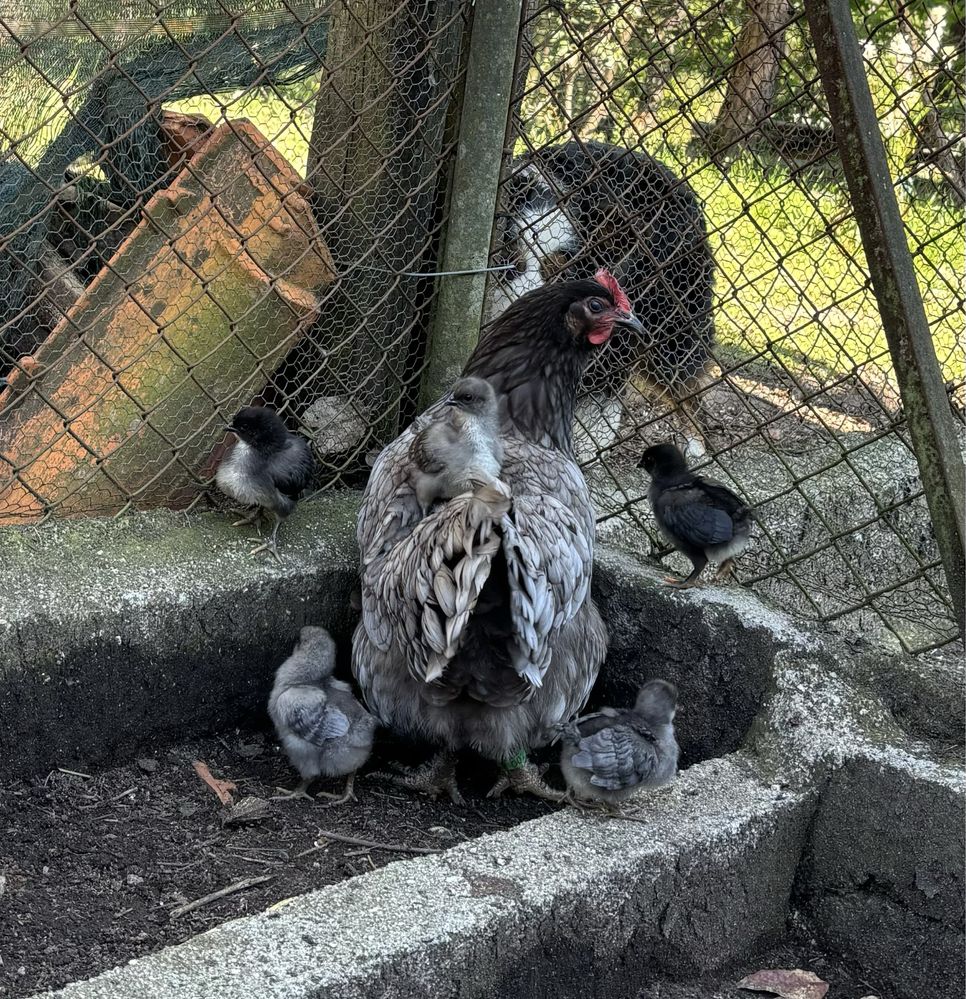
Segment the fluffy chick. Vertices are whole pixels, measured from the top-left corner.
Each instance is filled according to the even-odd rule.
[[[354,775],[370,756],[377,722],[356,700],[349,685],[332,677],[336,656],[335,643],[327,631],[322,627],[308,626],[302,628],[295,649],[278,669],[268,704],[268,711],[287,756],[302,778],[300,786],[280,797],[311,797],[306,789],[316,777],[348,777],[342,796],[320,791],[321,796],[333,798],[332,804],[341,804],[353,797]]]
[[[315,466],[309,443],[301,436],[289,432],[277,414],[265,407],[245,407],[237,413],[228,427],[238,438],[233,448],[219,465],[215,479],[220,490],[244,506],[255,506],[255,511],[248,517],[236,522],[233,526],[253,523],[265,512],[274,518],[274,526],[268,541],[252,540],[257,545],[252,554],[268,551],[280,562],[277,547],[277,534],[281,521],[293,512],[298,496],[309,484]]]
[[[500,440],[500,416],[496,393],[487,380],[468,376],[456,382],[442,412],[416,435],[410,447],[410,459],[413,487],[424,517],[436,500],[452,498],[473,488],[475,483],[489,484],[498,478],[503,460],[503,449]]]
[[[660,444],[646,450],[638,464],[650,474],[652,481],[648,495],[655,518],[661,531],[671,544],[691,561],[694,571],[683,581],[670,577],[665,582],[682,588],[696,585],[700,574],[710,560],[719,563],[716,579],[725,579],[733,572],[734,559],[747,548],[750,538],[753,515],[743,501],[724,485],[709,478],[693,474],[680,450],[672,444]]]
[[[659,787],[673,779],[677,771],[678,749],[673,724],[677,703],[677,688],[664,680],[653,680],[641,687],[633,709],[606,708],[573,721],[562,727],[562,747],[560,765],[571,796],[578,803],[601,803],[610,810],[640,789]]]

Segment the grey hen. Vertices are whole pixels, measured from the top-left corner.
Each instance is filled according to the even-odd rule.
[[[298,643],[292,653],[278,669],[268,705],[268,711],[287,755],[302,777],[301,785],[281,797],[311,797],[306,790],[316,777],[348,777],[342,796],[321,792],[322,796],[335,799],[331,804],[340,804],[353,796],[354,775],[370,756],[377,722],[356,700],[349,685],[332,677],[336,653],[335,643],[323,627],[306,626],[301,629]]]
[[[359,514],[362,619],[354,634],[352,666],[367,703],[389,729],[442,747],[434,762],[408,778],[408,786],[460,799],[455,779],[455,752],[468,747],[501,764],[505,773],[490,794],[499,794],[507,787],[559,800],[527,761],[528,750],[546,744],[558,724],[574,716],[585,703],[606,653],[606,630],[590,595],[595,518],[586,483],[573,458],[571,430],[576,393],[582,372],[594,349],[607,341],[616,326],[639,327],[617,282],[603,271],[596,281],[573,281],[544,287],[518,300],[482,334],[463,374],[489,380],[504,407],[500,441],[505,452],[500,482],[436,507],[424,518],[412,485],[411,442],[444,410],[444,400],[430,408],[380,454],[372,471]]]
[[[682,589],[697,585],[699,576],[709,561],[719,562],[719,568],[716,579],[725,579],[733,572],[734,558],[744,551],[750,540],[752,517],[751,511],[743,501],[724,485],[712,479],[692,473],[679,449],[671,444],[662,444],[646,449],[639,464],[652,476],[649,498],[658,526],[669,541],[692,562],[693,572],[683,581],[669,577],[665,581]]]
[[[425,516],[436,500],[452,498],[473,488],[475,483],[488,484],[498,477],[503,458],[503,450],[499,439],[500,423],[496,395],[491,385],[481,378],[462,378],[455,384],[443,412],[416,435],[410,447],[415,494]]]
[[[673,725],[677,702],[677,689],[667,681],[655,680],[642,686],[633,709],[606,708],[576,720],[563,727],[560,765],[570,792],[577,802],[599,802],[611,807],[642,789],[658,787],[670,781],[677,772],[678,748]]]
[[[280,561],[277,549],[277,534],[281,521],[294,511],[299,494],[308,486],[315,464],[308,442],[300,436],[289,432],[278,415],[265,407],[245,407],[237,413],[228,427],[238,438],[234,447],[222,461],[216,473],[216,484],[225,494],[246,506],[255,506],[254,512],[232,526],[254,523],[264,512],[273,516],[274,526],[268,541],[258,544],[251,554],[267,551]]]

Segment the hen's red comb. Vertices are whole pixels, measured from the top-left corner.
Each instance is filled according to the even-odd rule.
[[[620,309],[626,312],[631,312],[631,305],[625,293],[614,276],[605,268],[601,268],[594,274],[594,279],[608,290],[613,298],[616,306]]]

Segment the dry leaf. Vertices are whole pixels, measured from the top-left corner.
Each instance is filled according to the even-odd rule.
[[[746,977],[737,983],[738,987],[746,990],[771,993],[783,999],[823,999],[829,989],[829,985],[812,972],[799,969],[790,970],[775,969],[760,971]]]
[[[215,778],[211,773],[207,765],[202,761],[193,761],[193,767],[198,775],[215,793],[223,805],[230,805],[233,799],[230,792],[236,789],[236,785],[230,781],[223,781]]]
[[[253,796],[249,796],[241,799],[224,814],[222,820],[223,825],[240,825],[258,822],[272,815],[272,807],[267,800]]]

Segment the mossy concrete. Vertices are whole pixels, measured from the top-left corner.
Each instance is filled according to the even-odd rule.
[[[251,556],[245,538],[253,533],[231,529],[228,515],[159,512],[114,520],[60,521],[40,529],[20,528],[0,531],[0,558],[8,583],[0,601],[0,775],[44,772],[58,765],[80,769],[112,760],[154,740],[170,740],[240,724],[261,724],[274,670],[291,648],[302,625],[312,623],[330,627],[345,652],[352,624],[349,597],[357,572],[354,532],[357,498],[337,495],[301,506],[280,532],[283,565]]]

